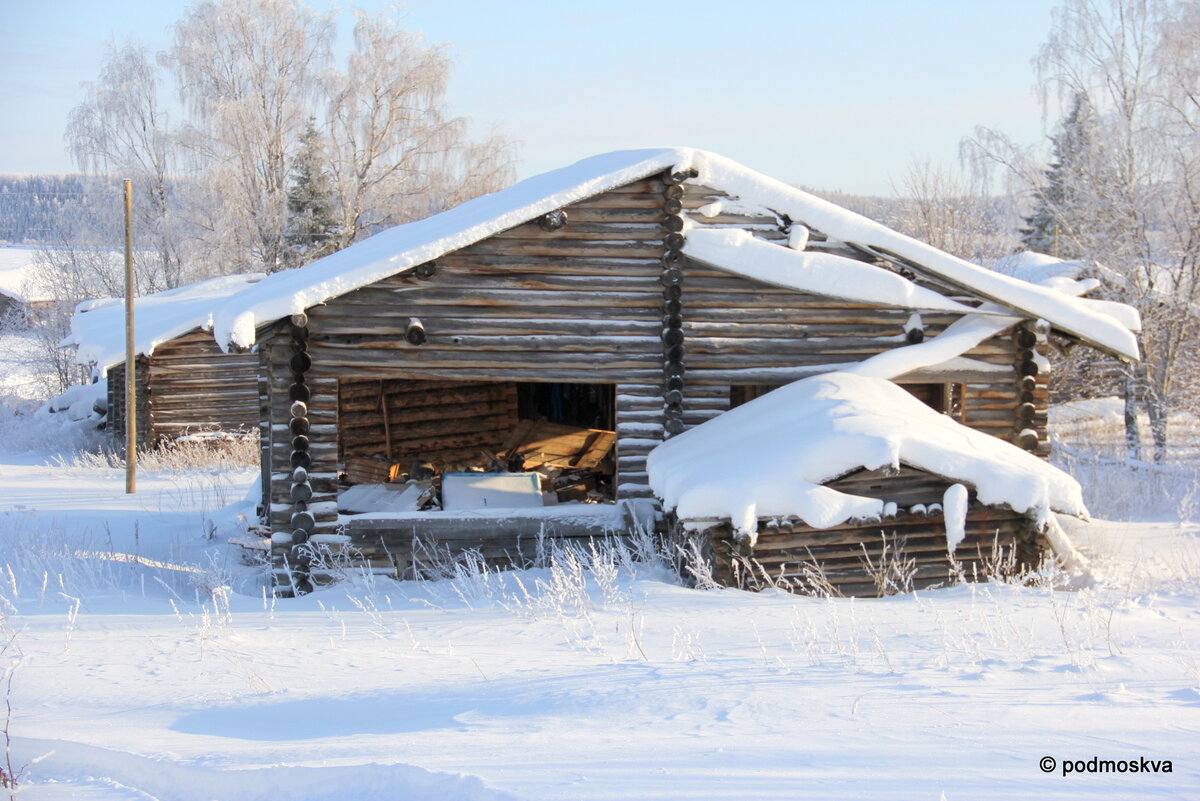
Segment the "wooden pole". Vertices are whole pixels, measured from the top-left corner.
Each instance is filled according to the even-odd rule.
[[[133,265],[132,206],[132,182],[127,178],[124,182],[125,251],[126,361],[125,359],[126,394],[126,494],[136,493],[137,429],[136,378],[136,358],[134,338],[134,288]]]

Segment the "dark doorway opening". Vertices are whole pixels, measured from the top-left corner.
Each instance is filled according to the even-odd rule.
[[[615,430],[615,386],[610,384],[524,383],[518,383],[517,387],[518,399],[518,418],[525,420],[544,420],[551,423],[590,429]]]

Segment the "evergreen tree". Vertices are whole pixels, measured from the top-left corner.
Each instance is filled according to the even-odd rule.
[[[300,147],[295,158],[287,195],[288,220],[285,238],[285,267],[298,267],[329,254],[335,250],[340,229],[335,216],[334,192],[327,168],[321,135],[311,118],[300,140]]]
[[[1096,115],[1085,92],[1076,92],[1070,113],[1061,123],[1059,132],[1052,137],[1055,157],[1045,172],[1046,185],[1037,189],[1034,212],[1024,219],[1027,227],[1020,229],[1022,246],[1026,249],[1066,259],[1078,259],[1091,255],[1090,241],[1101,216],[1096,200],[1103,186],[1095,172],[1100,161]]]

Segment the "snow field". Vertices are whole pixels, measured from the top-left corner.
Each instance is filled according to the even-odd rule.
[[[1193,797],[1200,793],[1195,744],[1200,723],[1199,527],[1175,521],[1069,523],[1070,534],[1096,567],[1094,581],[1049,571],[1026,586],[992,582],[869,601],[683,588],[664,565],[618,549],[558,554],[545,569],[496,574],[466,562],[447,566],[443,580],[399,583],[350,570],[344,582],[299,599],[272,600],[259,570],[242,564],[224,539],[240,532],[255,472],[179,464],[140,476],[138,495],[125,496],[121,471],[87,459],[48,465],[29,457],[0,459],[0,618],[11,676],[13,763],[27,767],[21,799],[481,799],[676,799]],[[1057,759],[1171,759],[1172,774],[1066,775],[1037,767],[1043,755]]]

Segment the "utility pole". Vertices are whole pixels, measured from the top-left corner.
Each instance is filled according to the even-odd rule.
[[[133,263],[132,206],[132,183],[130,179],[124,179],[125,246],[125,287],[126,333],[125,388],[126,394],[126,494],[136,493],[137,427],[136,380],[136,358],[134,336],[134,286]]]

